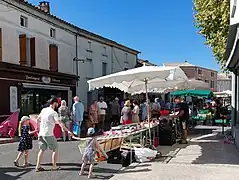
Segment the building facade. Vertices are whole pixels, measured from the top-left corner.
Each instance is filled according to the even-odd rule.
[[[59,96],[66,100],[71,107],[73,94],[79,95],[84,104],[87,105],[87,97],[88,87],[87,80],[114,72],[126,69],[134,68],[136,64],[138,51],[129,48],[118,43],[77,27],[51,14],[50,9],[50,3],[43,1],[37,7],[23,0],[3,0],[0,5],[0,82],[2,86],[0,91],[4,96],[0,103],[0,115],[9,114],[19,108],[27,113],[32,113],[29,111],[37,112],[42,104],[51,96]]]
[[[217,91],[217,71],[210,69],[198,66],[196,66],[187,62],[182,62],[184,63],[165,63],[164,66],[180,66],[180,67],[185,73],[188,78],[188,79],[197,80],[199,80],[208,83],[208,89],[209,89],[213,91]]]
[[[232,103],[231,101],[232,109],[232,129],[233,135],[235,139],[236,146],[239,147],[239,90],[239,84],[238,86],[239,80],[239,64],[238,60],[239,56],[239,9],[238,11],[239,5],[239,1],[230,0],[230,22],[228,38],[225,56],[226,63],[226,67],[232,72]]]
[[[229,74],[227,73],[218,73],[217,80],[217,92],[221,92],[230,90],[231,92],[232,82],[232,77],[230,73]]]

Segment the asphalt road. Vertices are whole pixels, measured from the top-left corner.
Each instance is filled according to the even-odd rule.
[[[50,151],[47,151],[44,157],[43,166],[48,171],[35,173],[34,166],[27,168],[17,168],[13,166],[13,161],[15,160],[17,153],[17,149],[18,143],[4,144],[0,145],[0,180],[17,180],[21,179],[28,180],[75,180],[79,179],[81,180],[88,179],[87,174],[84,176],[79,176],[80,165],[81,161],[81,156],[77,147],[80,142],[74,141],[70,142],[59,142],[59,161],[58,165],[61,167],[61,171],[56,171],[54,172],[50,171],[51,167],[51,155]],[[94,171],[94,175],[95,175],[94,179],[109,179],[121,169],[121,165],[107,164],[106,162],[102,162],[95,166]],[[36,160],[38,149],[38,145],[37,141],[34,141],[34,146],[33,150],[29,154],[29,162],[34,165],[36,164]],[[23,158],[20,162],[20,164],[23,164]],[[86,171],[89,170],[87,166]]]

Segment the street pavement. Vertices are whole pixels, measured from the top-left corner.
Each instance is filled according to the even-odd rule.
[[[87,175],[83,176],[79,176],[80,165],[81,161],[81,156],[79,152],[78,147],[79,142],[75,141],[70,142],[59,142],[59,165],[63,169],[54,172],[50,171],[51,167],[51,155],[50,151],[46,152],[43,162],[44,163],[43,167],[49,171],[44,172],[40,172],[36,173],[34,170],[34,166],[27,168],[17,168],[13,166],[13,161],[15,160],[17,153],[17,149],[18,143],[2,144],[0,146],[0,180],[22,180],[20,179],[29,180],[75,180],[79,179],[81,180],[88,179]],[[103,162],[95,166],[94,171],[95,179],[109,179],[121,169],[121,165],[117,165],[109,164]],[[36,159],[38,150],[38,146],[37,141],[34,141],[34,146],[33,150],[29,154],[29,160],[32,164],[36,165]],[[23,160],[19,162],[23,165]]]
[[[239,180],[239,153],[233,144],[225,144],[222,135],[215,133],[211,134],[195,135],[190,139],[189,145],[182,145],[176,144],[170,147],[164,146],[159,147],[164,156],[157,160],[153,162],[148,163],[134,164],[119,173],[111,178],[111,180],[119,180],[123,179],[132,180],[160,180],[219,180],[223,180],[227,179],[234,180]]]

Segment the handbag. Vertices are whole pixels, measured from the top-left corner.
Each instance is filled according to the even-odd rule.
[[[78,135],[79,134],[79,130],[80,128],[78,123],[74,122],[72,128],[72,130],[73,134]]]

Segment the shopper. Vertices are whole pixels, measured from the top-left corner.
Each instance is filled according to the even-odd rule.
[[[101,149],[97,141],[95,134],[95,129],[93,128],[88,128],[87,134],[86,147],[82,157],[82,164],[81,169],[79,175],[83,175],[84,173],[85,166],[88,164],[86,163],[90,163],[89,174],[88,173],[88,178],[92,178],[93,174],[92,174],[94,166],[96,153],[96,150],[100,150],[103,155],[107,156]],[[76,139],[80,140],[81,139],[75,138]]]
[[[139,123],[140,122],[139,117],[139,111],[140,111],[138,102],[137,101],[133,101],[133,105],[132,116],[132,122],[135,123]]]
[[[71,121],[70,117],[70,113],[69,109],[66,105],[66,101],[65,100],[61,100],[61,104],[58,110],[58,111],[60,118],[60,119],[68,129],[70,129]],[[66,134],[64,129],[62,127],[62,133],[63,141],[66,141]],[[71,140],[71,137],[68,133],[68,140]]]
[[[58,158],[58,144],[53,132],[55,125],[55,124],[59,124],[64,130],[68,132],[68,134],[72,136],[72,134],[65,126],[60,119],[56,111],[54,111],[57,106],[58,106],[58,102],[57,98],[52,98],[49,102],[50,106],[46,108],[43,109],[37,119],[37,122],[40,122],[40,127],[38,141],[39,139],[39,147],[40,151],[39,151],[37,159],[36,172],[43,171],[45,169],[41,167],[41,163],[44,153],[47,149],[48,147],[52,152],[52,171],[60,169],[59,168],[56,163]]]
[[[95,99],[91,105],[90,104],[89,112],[89,116],[88,121],[90,121],[86,124],[88,124],[88,127],[98,128],[98,109],[97,102]]]
[[[29,150],[31,150],[33,146],[32,143],[32,139],[31,135],[37,132],[39,130],[31,131],[30,130],[30,118],[27,116],[23,116],[21,119],[19,126],[19,135],[21,136],[19,144],[18,149],[19,152],[15,161],[14,160],[14,165],[18,167],[19,165],[19,160],[24,153],[24,162],[23,166],[26,167],[30,165],[30,163],[28,161],[28,154]]]
[[[112,119],[112,123],[115,127],[116,126],[120,124],[120,108],[119,99],[116,97],[113,101],[111,105],[111,111]]]
[[[105,102],[103,97],[100,97],[99,102],[97,104],[99,111],[98,110],[99,120],[99,125],[100,131],[104,131],[104,127],[105,129],[104,125],[106,118],[106,112],[108,107],[106,102]]]
[[[77,131],[75,135],[79,135],[77,136],[80,137],[81,131],[82,121],[83,123],[84,117],[84,106],[82,102],[80,100],[78,96],[75,96],[74,99],[74,103],[72,108],[73,110],[73,118],[74,122],[77,127]]]
[[[188,103],[183,102],[181,98],[180,97],[176,97],[175,100],[175,102],[178,106],[178,110],[177,114],[174,115],[173,118],[179,118],[181,128],[182,132],[182,136],[181,143],[183,144],[187,144],[188,125],[189,121],[189,108],[187,104]]]
[[[127,100],[127,102],[126,100],[123,108],[121,112],[121,123],[125,125],[127,124],[131,124],[132,122],[132,111],[130,105],[131,105],[130,100]]]

